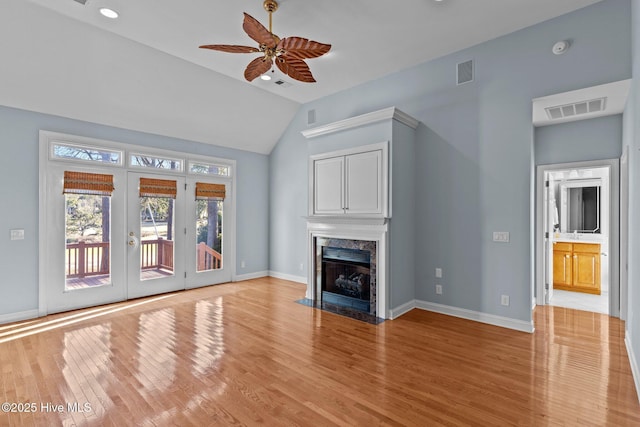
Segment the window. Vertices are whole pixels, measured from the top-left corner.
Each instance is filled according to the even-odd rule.
[[[164,170],[179,171],[183,171],[183,161],[179,159],[164,158],[162,157],[139,154],[130,154],[130,166],[135,167],[159,169]]]
[[[104,148],[76,145],[59,142],[55,142],[51,144],[52,156],[53,158],[69,160],[78,160],[88,162],[95,162],[104,163],[121,166],[122,164],[123,153],[121,151],[104,149]]]
[[[198,174],[211,175],[223,176],[227,177],[230,176],[230,166],[221,164],[214,164],[199,162],[189,162],[189,172]]]

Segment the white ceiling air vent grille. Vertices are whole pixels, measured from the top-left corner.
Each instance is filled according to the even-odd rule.
[[[292,84],[288,82],[281,79],[278,79],[273,83],[281,87],[288,87],[292,86]]]
[[[474,81],[474,66],[473,59],[465,62],[459,63],[457,65],[457,85],[459,85],[470,82]]]
[[[555,120],[562,119],[589,113],[601,112],[605,109],[606,103],[606,97],[586,101],[582,101],[574,103],[550,107],[546,107],[545,110],[550,120]]]

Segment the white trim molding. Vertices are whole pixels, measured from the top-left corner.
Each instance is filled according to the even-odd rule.
[[[236,282],[267,277],[269,276],[269,271],[259,271],[257,272],[249,273],[238,275],[234,275],[236,276],[232,277],[232,282]]]
[[[533,321],[529,322],[471,310],[434,303],[426,301],[416,300],[416,308],[465,319],[520,331],[529,333],[533,333],[535,329]]]
[[[639,369],[631,341],[628,331],[625,331],[625,346],[627,351],[633,378],[636,389],[637,396],[640,403],[640,369]]]
[[[302,135],[309,139],[316,137],[346,130],[386,120],[394,119],[414,129],[419,125],[419,121],[407,114],[399,110],[395,107],[391,107],[381,110],[364,114],[350,118],[338,121],[325,125],[302,131]]]
[[[26,311],[11,313],[0,315],[0,324],[3,324],[27,320],[34,319],[39,317],[39,309],[30,310]]]
[[[307,278],[303,276],[298,276],[285,273],[282,273],[270,270],[268,273],[268,276],[279,279],[286,280],[303,284],[307,285]]]
[[[389,319],[396,319],[405,314],[416,308],[416,300],[414,299],[395,308],[389,310]]]

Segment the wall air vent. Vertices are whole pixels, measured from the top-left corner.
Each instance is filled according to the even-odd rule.
[[[606,106],[606,97],[596,99],[568,104],[549,107],[546,107],[545,110],[549,119],[554,120],[562,119],[589,113],[593,113],[603,111]]]
[[[457,65],[457,85],[459,85],[470,82],[474,81],[474,66],[473,59],[465,62],[459,63]]]

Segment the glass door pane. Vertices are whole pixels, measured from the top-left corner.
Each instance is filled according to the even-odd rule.
[[[109,285],[111,281],[110,245],[111,237],[110,215],[111,197],[106,196],[75,194],[65,194],[65,291],[91,287]]]
[[[195,221],[197,241],[196,248],[196,271],[200,272],[212,270],[221,269],[223,265],[222,246],[223,232],[222,234],[223,210],[224,200],[196,200],[196,216]]]
[[[175,219],[174,215],[175,199],[167,197],[139,197],[140,217],[140,244],[141,248],[140,273],[140,280],[150,280],[175,275],[174,266],[175,253],[174,249]]]

